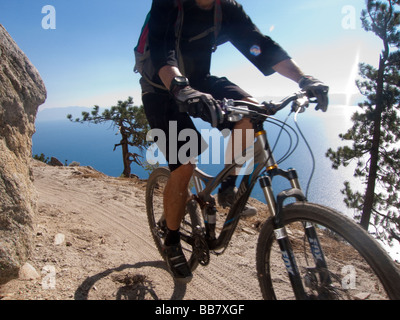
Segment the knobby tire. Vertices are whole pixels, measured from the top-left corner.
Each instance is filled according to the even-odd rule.
[[[400,273],[398,267],[379,244],[361,227],[343,215],[331,209],[315,204],[303,202],[298,202],[284,207],[282,212],[284,224],[288,231],[288,235],[294,251],[299,270],[303,280],[305,290],[310,299],[400,299]],[[271,216],[265,223],[260,233],[257,247],[256,260],[258,277],[262,293],[264,299],[295,299],[281,255],[274,236],[274,220]],[[307,240],[304,235],[303,222],[310,222],[315,225],[322,249],[327,259],[327,267],[333,282],[327,290],[322,290],[318,283],[318,273],[312,270],[316,270]],[[371,279],[376,276],[376,281]]]

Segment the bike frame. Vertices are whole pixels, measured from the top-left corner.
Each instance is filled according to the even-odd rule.
[[[266,203],[275,223],[275,236],[280,248],[285,265],[297,299],[307,299],[299,271],[294,257],[292,248],[285,228],[282,210],[285,201],[289,198],[294,198],[298,201],[307,201],[307,200],[301,189],[297,174],[295,170],[291,169],[287,171],[279,168],[275,160],[267,138],[267,133],[263,128],[266,117],[265,114],[253,117],[252,121],[255,129],[254,152],[254,157],[252,165],[252,172],[243,176],[238,188],[238,191],[235,197],[234,204],[230,209],[219,235],[214,241],[207,243],[210,250],[220,250],[227,247],[237,226],[240,218],[240,214],[244,208],[257,181],[259,181],[260,185],[265,197]],[[215,177],[211,176],[196,168],[193,175],[194,186],[196,190],[197,195],[195,199],[200,205],[202,209],[208,204],[212,193],[225,178],[234,170],[241,167],[233,160],[232,164],[228,165]],[[326,283],[330,283],[330,278],[324,271],[326,268],[326,262],[321,248],[319,242],[316,231],[311,223],[304,224],[305,232],[309,242],[312,254],[317,266],[320,270],[319,275]],[[272,179],[276,176],[281,176],[289,181],[291,188],[282,191],[275,198],[272,187]],[[203,214],[204,222],[207,228],[207,217]]]
[[[220,250],[228,245],[239,221],[240,217],[240,213],[243,209],[253,189],[263,170],[270,167],[275,168],[276,164],[269,147],[265,130],[255,133],[254,154],[254,159],[251,165],[253,169],[251,173],[243,176],[239,186],[233,206],[230,210],[226,218],[219,236],[211,249],[214,250]],[[215,177],[206,174],[198,168],[195,169],[193,177],[194,184],[200,205],[206,203],[212,193],[220,184],[232,172],[236,169],[242,167],[233,160],[232,164],[228,165]]]

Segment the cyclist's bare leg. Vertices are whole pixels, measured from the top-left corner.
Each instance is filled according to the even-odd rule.
[[[228,142],[225,157],[225,165],[229,166],[233,161],[234,158],[239,165],[245,165],[246,159],[242,157],[245,150],[253,145],[254,141],[254,129],[250,119],[245,118],[235,124]],[[236,167],[234,172],[231,172],[229,177],[222,181],[221,186],[218,192],[218,202],[223,207],[231,207],[235,194],[235,189],[237,177],[242,169],[241,167]],[[241,214],[244,217],[249,217],[254,215],[257,213],[257,209],[247,204]],[[257,103],[256,99],[250,98],[245,99],[246,100],[253,103]]]
[[[230,137],[228,142],[228,146],[226,150],[225,159],[225,163],[227,167],[237,155],[242,153],[246,148],[250,146],[249,142],[253,143],[254,139],[254,135],[248,137],[248,131],[254,128],[249,118],[245,118],[235,124],[233,131]],[[258,103],[257,99],[249,97],[242,100],[248,101],[254,103]],[[241,143],[239,148],[235,148],[236,139],[241,139]]]
[[[183,217],[185,213],[185,208],[187,200],[188,194],[188,185],[190,181],[192,175],[194,171],[194,165],[190,164],[184,164],[172,172],[165,188],[164,195],[164,211],[167,225],[168,229],[173,230],[178,230],[180,226]]]

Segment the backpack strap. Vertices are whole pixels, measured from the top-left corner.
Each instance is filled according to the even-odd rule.
[[[184,64],[183,59],[180,48],[180,44],[184,19],[184,13],[183,4],[184,0],[176,0],[176,5],[178,8],[178,13],[177,20],[175,24],[175,29],[176,47],[175,45],[178,63],[179,68],[182,74],[185,75]]]
[[[212,51],[215,52],[217,49],[218,42],[218,38],[220,33],[222,22],[221,0],[216,0],[214,10],[214,26],[206,30],[200,34],[193,37],[188,40],[190,42],[201,39],[207,36],[211,33],[213,32],[214,34],[214,43],[212,47]]]
[[[184,0],[175,0],[175,5],[178,9],[178,13],[177,20],[175,24],[175,35],[176,37],[180,36],[184,18],[184,14],[183,5]]]
[[[215,3],[214,7],[215,5],[214,11],[215,9],[214,18],[214,29],[215,27],[214,34],[214,42],[213,51],[214,53],[217,49],[217,41],[219,34],[221,30],[222,20],[222,15],[221,0],[216,0]]]

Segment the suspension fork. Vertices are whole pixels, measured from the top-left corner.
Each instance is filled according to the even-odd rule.
[[[278,166],[267,168],[268,175],[261,177],[260,180],[261,187],[263,191],[270,211],[274,218],[275,226],[275,235],[281,250],[283,259],[285,263],[293,289],[297,299],[303,299],[307,298],[293,253],[293,252],[282,217],[283,202],[288,198],[293,197],[298,201],[307,201],[301,189],[296,171],[293,169],[286,171],[279,169]],[[320,281],[325,284],[330,284],[331,280],[329,275],[326,271],[327,265],[314,225],[309,222],[304,222],[303,225],[307,239],[311,249],[312,254],[320,276]],[[272,190],[271,177],[279,175],[288,179],[292,188],[281,192],[277,197],[276,201]]]
[[[304,222],[303,225],[305,232],[313,257],[316,266],[320,275],[320,279],[321,283],[328,284],[332,283],[331,279],[329,275],[326,271],[327,269],[327,265],[325,257],[322,249],[320,243],[316,230],[313,224],[309,222]],[[294,188],[301,190],[300,184],[298,178],[297,173],[294,169],[290,169],[288,172],[290,184]]]
[[[268,175],[260,178],[260,184],[264,194],[269,210],[275,221],[275,228],[274,233],[277,241],[281,250],[282,258],[289,276],[296,299],[300,300],[304,300],[308,297],[305,292],[300,273],[294,256],[292,247],[285,227],[281,218],[280,210],[275,200],[272,188],[271,179]]]

